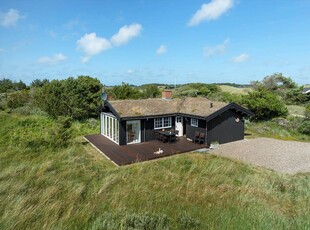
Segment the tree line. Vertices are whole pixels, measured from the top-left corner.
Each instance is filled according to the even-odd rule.
[[[58,80],[36,79],[28,86],[21,81],[15,82],[8,79],[4,79],[0,80],[0,110],[12,110],[17,109],[26,114],[33,113],[40,111],[45,113],[54,118],[61,116],[67,116],[77,120],[83,120],[94,117],[98,117],[98,108],[101,102],[100,95],[104,91],[115,100],[153,98],[160,97],[161,93],[160,85],[156,84],[146,84],[139,87],[130,85],[125,83],[111,87],[104,86],[98,79],[87,76],[80,76],[76,78],[70,77],[63,80]],[[218,84],[192,83],[181,85],[176,89],[172,89],[174,92],[174,97],[193,97],[202,96],[214,100],[229,102],[235,102],[246,107],[256,114],[254,120],[269,120],[276,117],[287,117],[288,111],[285,104],[305,105],[309,104],[309,96],[301,93],[302,87],[298,86],[291,78],[283,76],[280,72],[266,77],[261,81],[257,81],[251,82],[252,91],[245,95],[239,95],[226,92],[222,92]]]

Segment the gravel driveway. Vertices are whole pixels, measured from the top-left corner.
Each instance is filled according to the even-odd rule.
[[[293,174],[299,173],[310,172],[310,143],[303,142],[289,141],[285,141],[268,138],[257,138],[253,139],[246,139],[239,141],[229,143],[220,145],[217,149],[210,151],[214,154],[237,159],[254,165],[261,166],[267,168],[272,169],[279,172]]]

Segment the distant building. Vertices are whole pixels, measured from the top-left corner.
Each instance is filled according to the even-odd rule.
[[[310,95],[310,88],[304,88],[302,92],[304,94]]]

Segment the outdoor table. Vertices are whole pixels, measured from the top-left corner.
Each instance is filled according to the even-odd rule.
[[[170,143],[171,143],[175,140],[176,134],[175,132],[165,131],[159,131],[159,134],[163,136],[164,136],[163,143],[165,139]]]

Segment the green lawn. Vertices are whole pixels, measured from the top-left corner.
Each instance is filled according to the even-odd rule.
[[[207,154],[192,153],[179,155],[156,161],[152,161],[118,168],[99,154],[81,138],[82,133],[88,134],[98,132],[98,128],[90,122],[74,123],[74,138],[68,147],[53,148],[36,139],[47,140],[51,129],[56,125],[50,118],[35,116],[24,117],[0,113],[0,229],[134,229],[148,229],[144,226],[157,226],[157,229],[302,229],[310,229],[310,174],[301,174],[293,176],[277,173],[261,168],[254,167],[235,161]]]

